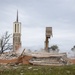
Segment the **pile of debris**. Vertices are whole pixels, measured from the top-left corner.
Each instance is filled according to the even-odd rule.
[[[17,52],[13,51],[6,52],[2,54],[0,54],[0,59],[5,60],[9,60],[21,57],[21,56],[25,55],[25,51],[24,53],[25,50],[26,49],[22,50],[23,51],[19,53],[16,51]]]
[[[7,52],[2,54],[0,54],[0,59],[6,60],[10,60],[13,59],[20,57],[18,56],[20,55],[12,51],[11,52]]]

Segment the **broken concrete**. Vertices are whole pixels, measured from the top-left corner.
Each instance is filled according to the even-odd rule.
[[[14,52],[5,52],[7,53],[0,54],[0,59],[7,60],[9,60],[14,59],[19,57],[19,55]]]

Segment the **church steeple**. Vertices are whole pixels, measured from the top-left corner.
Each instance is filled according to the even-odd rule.
[[[16,20],[13,24],[13,49],[14,51],[18,50],[21,46],[21,22],[18,21],[18,9],[17,12]]]
[[[16,22],[18,22],[18,9],[17,12]]]

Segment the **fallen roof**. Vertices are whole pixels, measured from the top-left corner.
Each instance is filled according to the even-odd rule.
[[[54,54],[45,52],[43,53],[35,53],[31,54],[33,58],[34,57],[61,57],[65,55],[64,53],[56,53]]]

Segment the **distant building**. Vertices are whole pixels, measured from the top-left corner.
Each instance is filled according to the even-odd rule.
[[[21,46],[21,22],[18,21],[18,10],[17,12],[17,16],[16,20],[13,24],[13,49],[14,51],[18,50]]]

